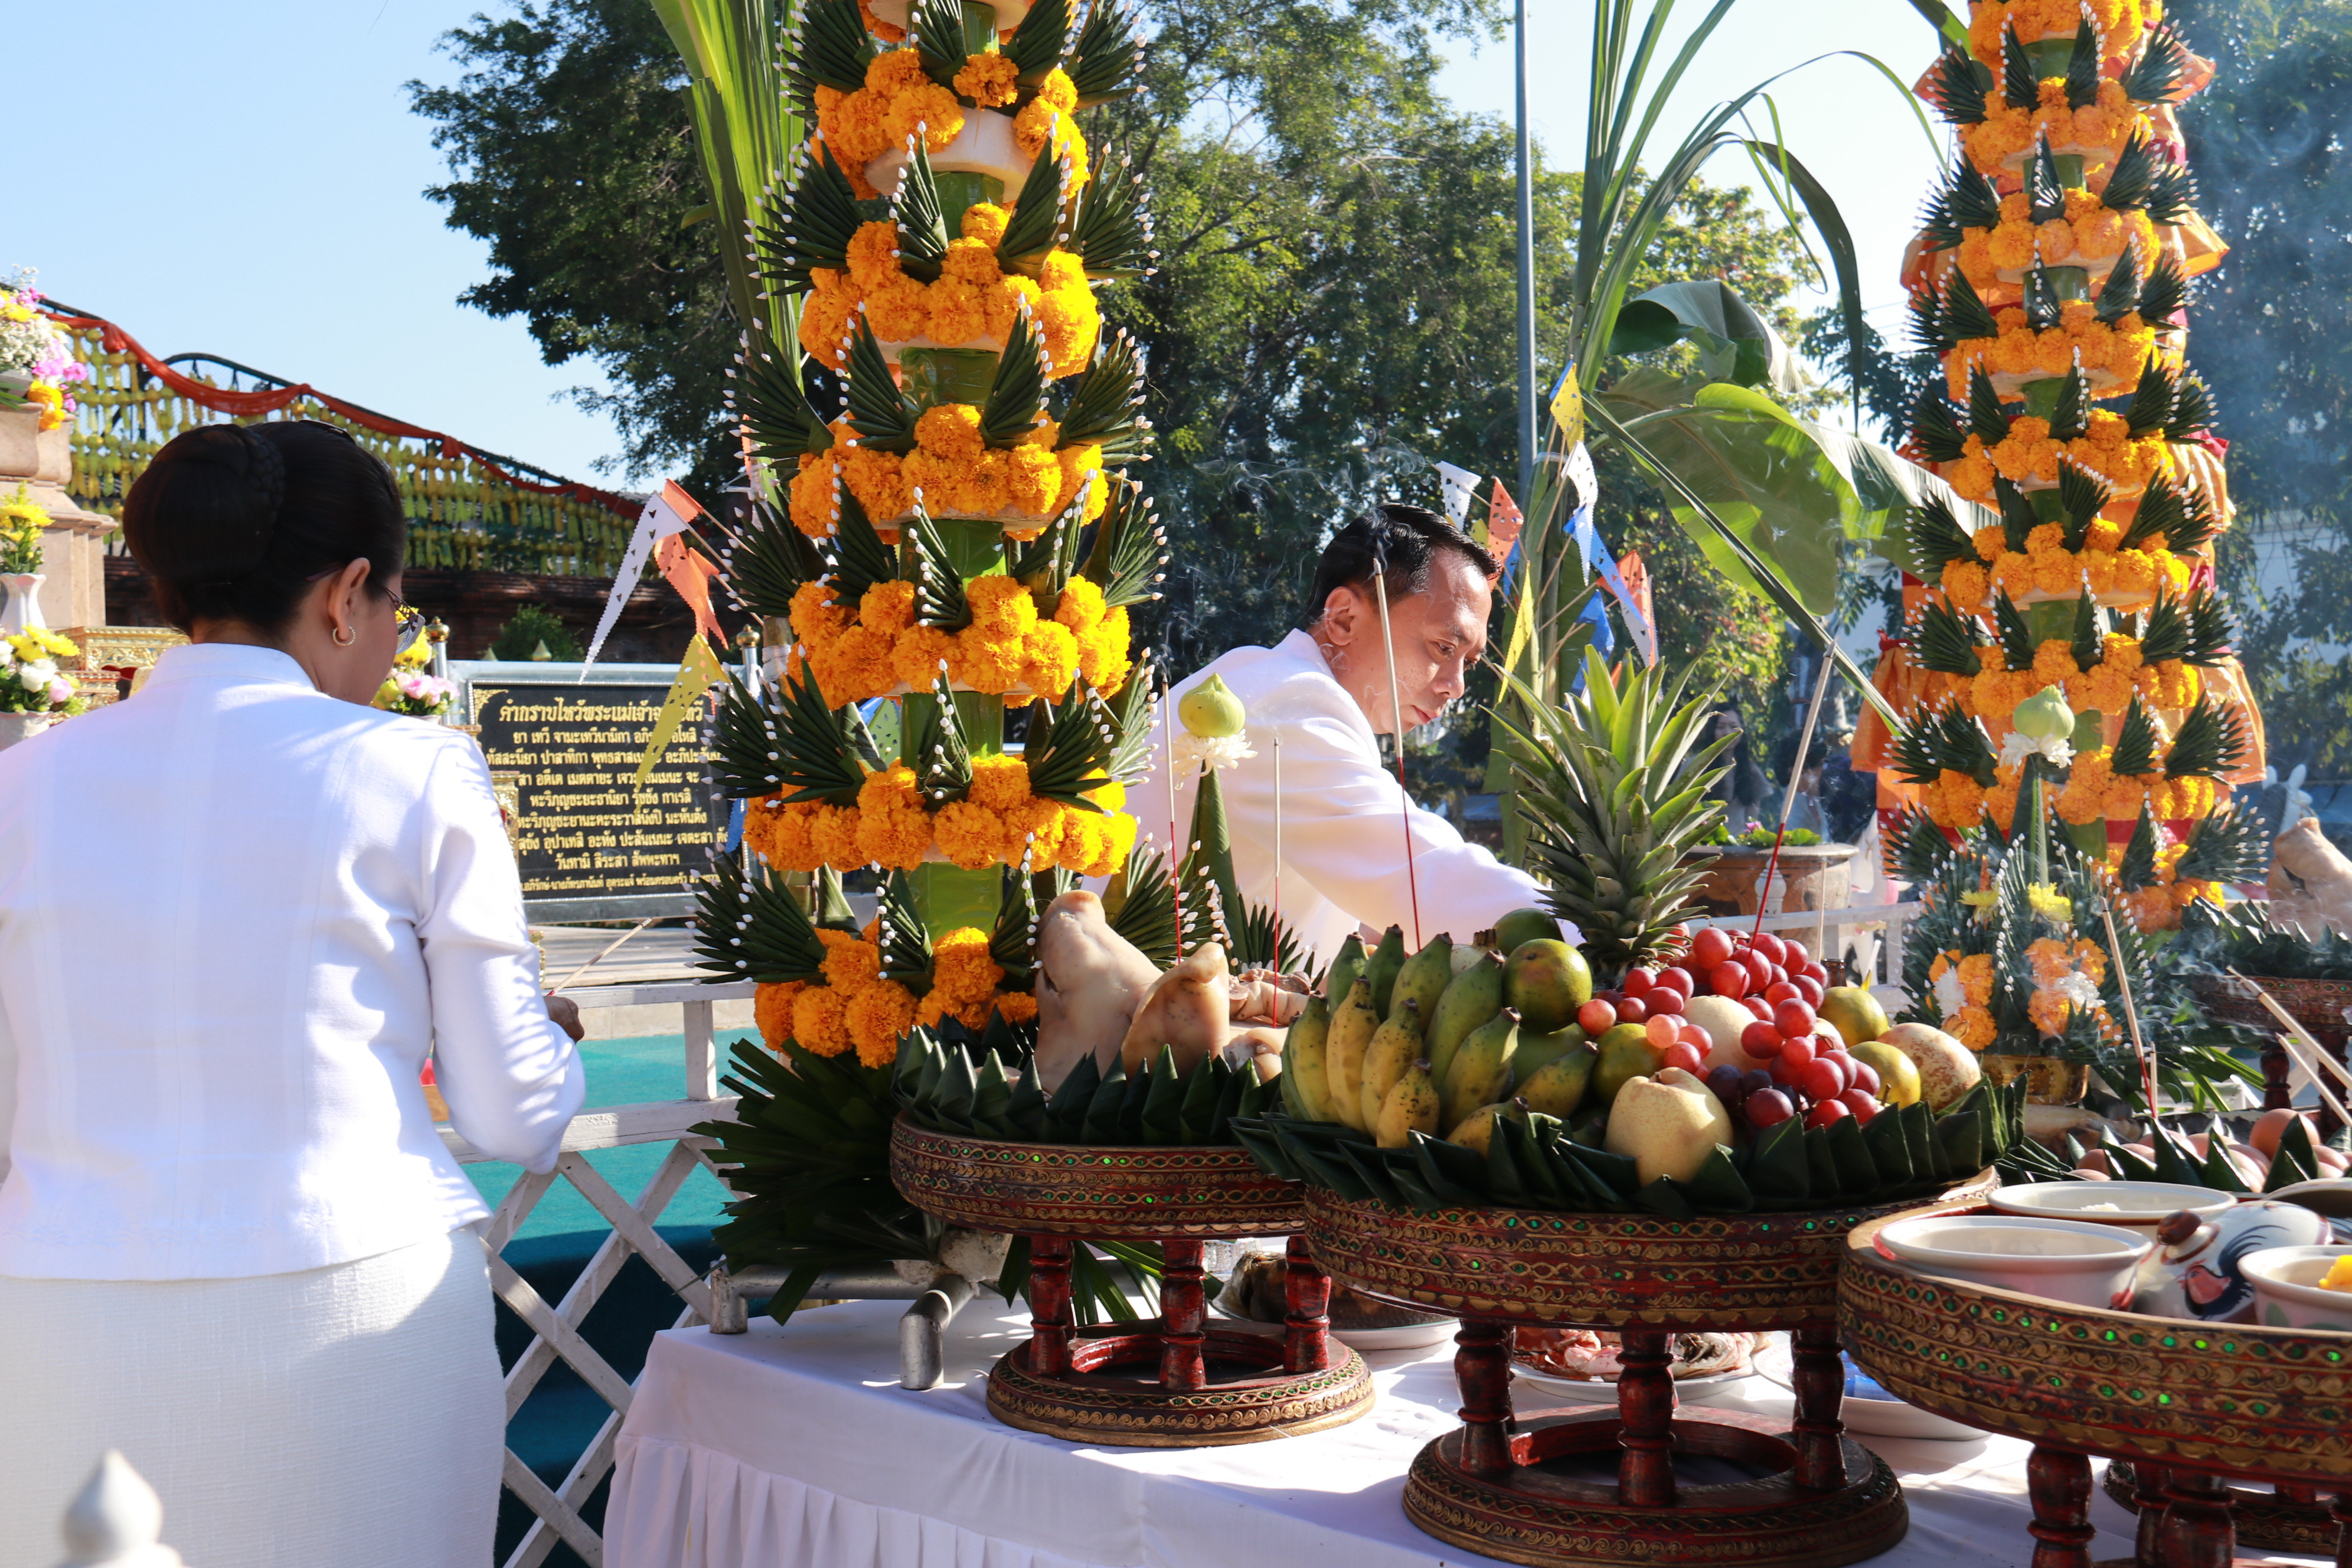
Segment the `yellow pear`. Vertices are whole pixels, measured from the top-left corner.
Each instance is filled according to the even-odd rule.
[[[1636,1077],[1624,1083],[1611,1105],[1604,1145],[1609,1152],[1635,1158],[1639,1183],[1646,1184],[1664,1175],[1685,1181],[1695,1174],[1718,1144],[1727,1146],[1733,1142],[1733,1127],[1727,1111],[1701,1079],[1681,1068],[1669,1067],[1652,1077]]]

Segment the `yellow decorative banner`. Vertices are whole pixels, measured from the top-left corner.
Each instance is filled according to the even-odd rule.
[[[691,707],[701,699],[709,687],[725,678],[727,670],[701,636],[693,637],[663,706],[658,714],[635,777],[635,787],[644,788],[651,773]]]

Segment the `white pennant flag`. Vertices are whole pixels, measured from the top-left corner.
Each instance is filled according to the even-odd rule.
[[[1445,510],[1449,520],[1457,527],[1463,526],[1475,496],[1479,475],[1444,461],[1435,463],[1441,479]]]
[[[637,583],[658,541],[685,531],[703,509],[674,480],[668,480],[646,500],[614,579],[577,681],[583,681]]]

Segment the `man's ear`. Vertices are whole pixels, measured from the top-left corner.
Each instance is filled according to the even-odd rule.
[[[1364,596],[1350,585],[1342,584],[1334,587],[1327,597],[1319,625],[1328,641],[1335,647],[1346,647],[1355,639],[1360,628],[1360,618],[1364,606]]]

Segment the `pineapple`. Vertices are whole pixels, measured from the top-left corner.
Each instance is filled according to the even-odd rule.
[[[1724,771],[1713,764],[1730,739],[1694,746],[1715,690],[1684,700],[1688,671],[1669,680],[1661,668],[1633,668],[1614,677],[1595,652],[1586,649],[1584,689],[1553,708],[1513,682],[1515,718],[1497,712],[1498,744],[1509,754],[1519,810],[1528,831],[1528,866],[1550,883],[1546,900],[1552,913],[1576,925],[1595,972],[1613,977],[1664,952],[1675,924],[1700,911],[1687,898],[1702,879],[1702,870],[1683,864],[1717,819],[1722,806],[1703,797]]]

